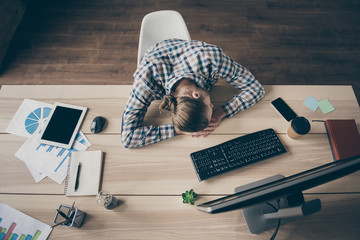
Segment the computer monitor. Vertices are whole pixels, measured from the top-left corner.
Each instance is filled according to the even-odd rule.
[[[251,233],[258,233],[276,227],[277,223],[277,219],[281,219],[282,224],[291,220],[299,216],[311,214],[320,210],[321,206],[320,200],[316,199],[309,202],[305,202],[301,191],[303,191],[339,178],[360,170],[360,156],[333,162],[287,177],[283,177],[282,175],[278,175],[234,189],[236,193],[198,205],[196,209],[210,213],[218,213],[237,209],[241,208],[245,219]]]

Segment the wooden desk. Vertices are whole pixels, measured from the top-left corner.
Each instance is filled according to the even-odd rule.
[[[55,228],[49,239],[63,239],[67,237],[74,239],[181,239],[185,238],[204,239],[269,239],[273,230],[256,235],[250,234],[240,211],[235,211],[212,215],[198,211],[195,206],[182,204],[181,193],[192,188],[201,195],[196,204],[233,193],[235,187],[256,181],[279,173],[288,176],[333,161],[323,123],[313,123],[310,134],[297,140],[291,140],[285,135],[288,124],[274,109],[269,103],[280,95],[297,113],[310,119],[339,119],[354,118],[360,127],[360,110],[351,86],[265,86],[266,95],[259,103],[250,109],[240,113],[233,118],[224,120],[215,132],[206,138],[193,138],[186,136],[178,136],[173,139],[138,149],[124,149],[121,144],[120,130],[122,113],[128,97],[131,86],[2,86],[0,96],[0,201],[20,210],[48,224],[52,224],[56,209],[60,203],[70,204],[75,200],[78,207],[89,215],[82,229]],[[112,212],[96,205],[95,197],[67,197],[63,195],[64,183],[60,185],[48,179],[36,184],[24,163],[13,156],[24,142],[24,138],[4,133],[5,129],[25,97],[53,104],[57,101],[89,107],[82,129],[92,144],[89,150],[103,150],[106,154],[103,182],[103,189],[116,195],[124,203]],[[360,235],[360,183],[360,171],[343,178],[303,192],[306,199],[321,198],[323,208],[320,212],[280,227],[277,239],[358,239]],[[189,156],[191,152],[208,147],[238,136],[266,128],[274,128],[288,150],[288,153],[202,182],[198,181]],[[302,103],[309,94],[319,100],[329,98],[336,111],[325,115],[319,110],[315,113],[305,107]],[[213,105],[220,105],[229,99],[236,91],[229,86],[215,86],[212,92]],[[90,134],[89,127],[93,118],[99,115],[105,116],[109,123],[105,132],[96,135]],[[170,122],[165,113],[158,116],[158,101],[150,106],[145,122],[157,124]]]

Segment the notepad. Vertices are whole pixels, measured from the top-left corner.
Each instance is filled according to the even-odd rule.
[[[332,105],[328,99],[325,99],[323,100],[319,102],[318,101],[318,105],[322,112],[325,114],[329,113],[335,110],[335,109]]]
[[[333,154],[334,160],[340,160],[345,159],[351,157],[360,155],[360,135],[358,131],[356,123],[354,119],[348,119],[344,120],[325,120],[325,124],[331,148]]]
[[[317,104],[320,102],[311,96],[308,96],[306,100],[303,103],[303,104],[314,112],[316,112],[317,108],[318,110],[319,105]]]
[[[69,164],[68,173],[66,181],[65,188],[64,192],[66,196],[71,196],[98,195],[100,185],[102,169],[103,155],[102,151],[86,151],[82,152],[72,152]],[[75,189],[75,185],[78,185],[76,191]],[[78,167],[80,163],[81,167]]]

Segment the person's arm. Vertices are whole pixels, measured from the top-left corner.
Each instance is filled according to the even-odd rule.
[[[260,100],[264,95],[265,91],[261,84],[257,81],[252,73],[244,67],[234,61],[224,54],[222,54],[220,65],[217,72],[218,76],[226,81],[236,88],[242,91],[239,94],[234,96],[230,101],[225,104],[222,108],[226,114],[226,117],[229,118],[233,116],[240,111],[244,110],[252,106]]]
[[[134,148],[159,142],[166,139],[174,137],[174,129],[173,124],[169,124],[157,126],[143,126],[143,121],[148,108],[153,99],[153,94],[137,84],[133,89],[124,111],[122,119],[122,127],[121,131],[122,139],[122,143],[125,148]]]
[[[193,137],[206,136],[215,130],[215,129],[225,117],[230,118],[240,111],[247,109],[259,101],[264,95],[265,91],[261,84],[257,81],[251,72],[225,55],[219,47],[209,45],[211,46],[204,51],[204,58],[209,64],[202,70],[210,70],[203,74],[208,75],[213,79],[217,81],[217,79],[222,78],[233,86],[241,91],[240,93],[236,95],[228,102],[224,105],[213,110],[212,118],[210,124],[205,129],[195,133],[187,133],[187,135],[192,135]]]

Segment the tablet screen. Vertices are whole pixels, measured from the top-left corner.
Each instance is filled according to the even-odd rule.
[[[61,106],[57,106],[55,109],[50,121],[47,125],[46,129],[42,135],[41,139],[44,140],[65,144],[69,144],[75,129],[78,124],[80,118],[83,111],[79,109],[68,108]]]

